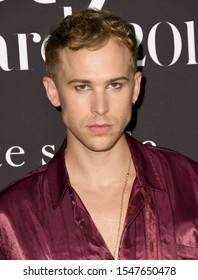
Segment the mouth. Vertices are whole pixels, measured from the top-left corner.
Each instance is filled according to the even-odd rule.
[[[98,125],[100,124],[92,124],[94,125],[89,125],[88,128],[91,132],[98,134],[105,134],[109,132],[110,132],[111,128],[112,130],[112,125],[106,124]]]

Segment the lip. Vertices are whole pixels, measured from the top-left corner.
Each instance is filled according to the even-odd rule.
[[[113,125],[105,124],[100,125],[98,124],[94,124],[89,126],[88,127],[90,131],[98,134],[102,134],[107,133],[111,130],[112,126]]]

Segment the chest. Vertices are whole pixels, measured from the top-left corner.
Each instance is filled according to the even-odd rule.
[[[26,254],[23,259],[112,259],[112,255],[110,251],[111,243],[113,252],[115,242],[110,243],[115,235],[116,225],[116,221],[113,227],[113,221],[117,218],[116,212],[119,204],[113,203],[113,205],[105,203],[102,196],[92,202],[91,215],[83,204],[80,198],[75,200],[68,191],[65,196],[59,207],[53,210],[47,211],[47,204],[43,209],[42,214],[33,220],[29,217],[27,223],[20,219],[16,224],[23,242],[18,242],[19,235],[12,238],[12,248],[13,254],[20,256],[20,247]],[[123,227],[122,234],[120,240],[119,259],[147,259],[147,241],[148,223],[145,224],[145,204],[141,197],[137,194],[130,197]],[[167,196],[164,192],[159,207],[155,210],[158,211],[159,219],[157,219],[157,230],[158,249],[159,258],[172,259],[177,257],[172,252],[174,247],[175,235],[172,231],[173,226],[173,222],[168,212]],[[30,227],[24,232],[24,224]],[[183,236],[183,241],[188,240],[188,236]],[[163,240],[158,234],[163,232]],[[32,231],[32,238],[28,232],[27,230]],[[112,221],[112,225],[109,226],[108,220]],[[109,218],[104,221],[103,215]],[[166,208],[166,215],[163,214]],[[96,200],[100,202],[96,205]],[[105,231],[107,236],[105,241]],[[101,215],[97,214],[100,210]],[[42,225],[38,228],[38,224]],[[111,211],[113,206],[114,211]],[[7,243],[7,248],[10,246]]]
[[[81,193],[79,194],[82,205],[86,210],[90,217],[96,229],[103,240],[106,246],[114,257],[116,257],[118,252],[119,246],[120,241],[124,227],[129,201],[131,193],[131,188],[129,187],[123,192],[119,190],[112,192],[106,193],[102,192],[96,193],[92,192],[86,193]]]

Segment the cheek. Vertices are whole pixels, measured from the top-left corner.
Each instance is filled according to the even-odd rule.
[[[123,108],[122,106],[122,110],[120,112],[120,118],[123,122],[124,123],[128,123],[130,121],[132,112],[132,105],[131,103],[127,103]]]
[[[115,108],[115,112],[120,112],[118,113],[122,116],[125,116],[129,114],[131,114],[132,109],[132,105],[131,100],[124,100],[120,101],[116,104]]]
[[[124,108],[123,109],[123,110],[115,112],[116,116],[115,114],[115,119],[117,119],[117,124],[120,128],[125,129],[125,128],[128,124],[130,122],[131,116],[131,109],[130,107],[126,107]]]
[[[74,100],[69,100],[67,103],[67,100],[64,100],[61,105],[62,111],[62,117],[64,121],[65,124],[69,126],[72,125],[80,123],[85,118],[86,114],[86,110],[87,106],[83,106]]]

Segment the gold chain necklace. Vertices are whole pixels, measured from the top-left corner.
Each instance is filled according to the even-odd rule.
[[[119,238],[120,234],[121,226],[122,217],[123,209],[124,195],[128,182],[130,172],[131,164],[131,158],[130,156],[129,165],[128,163],[127,173],[126,173],[124,185],[122,191],[120,207],[120,211],[118,227],[117,235],[116,240],[115,247],[113,255],[114,259],[115,258],[118,247]]]

